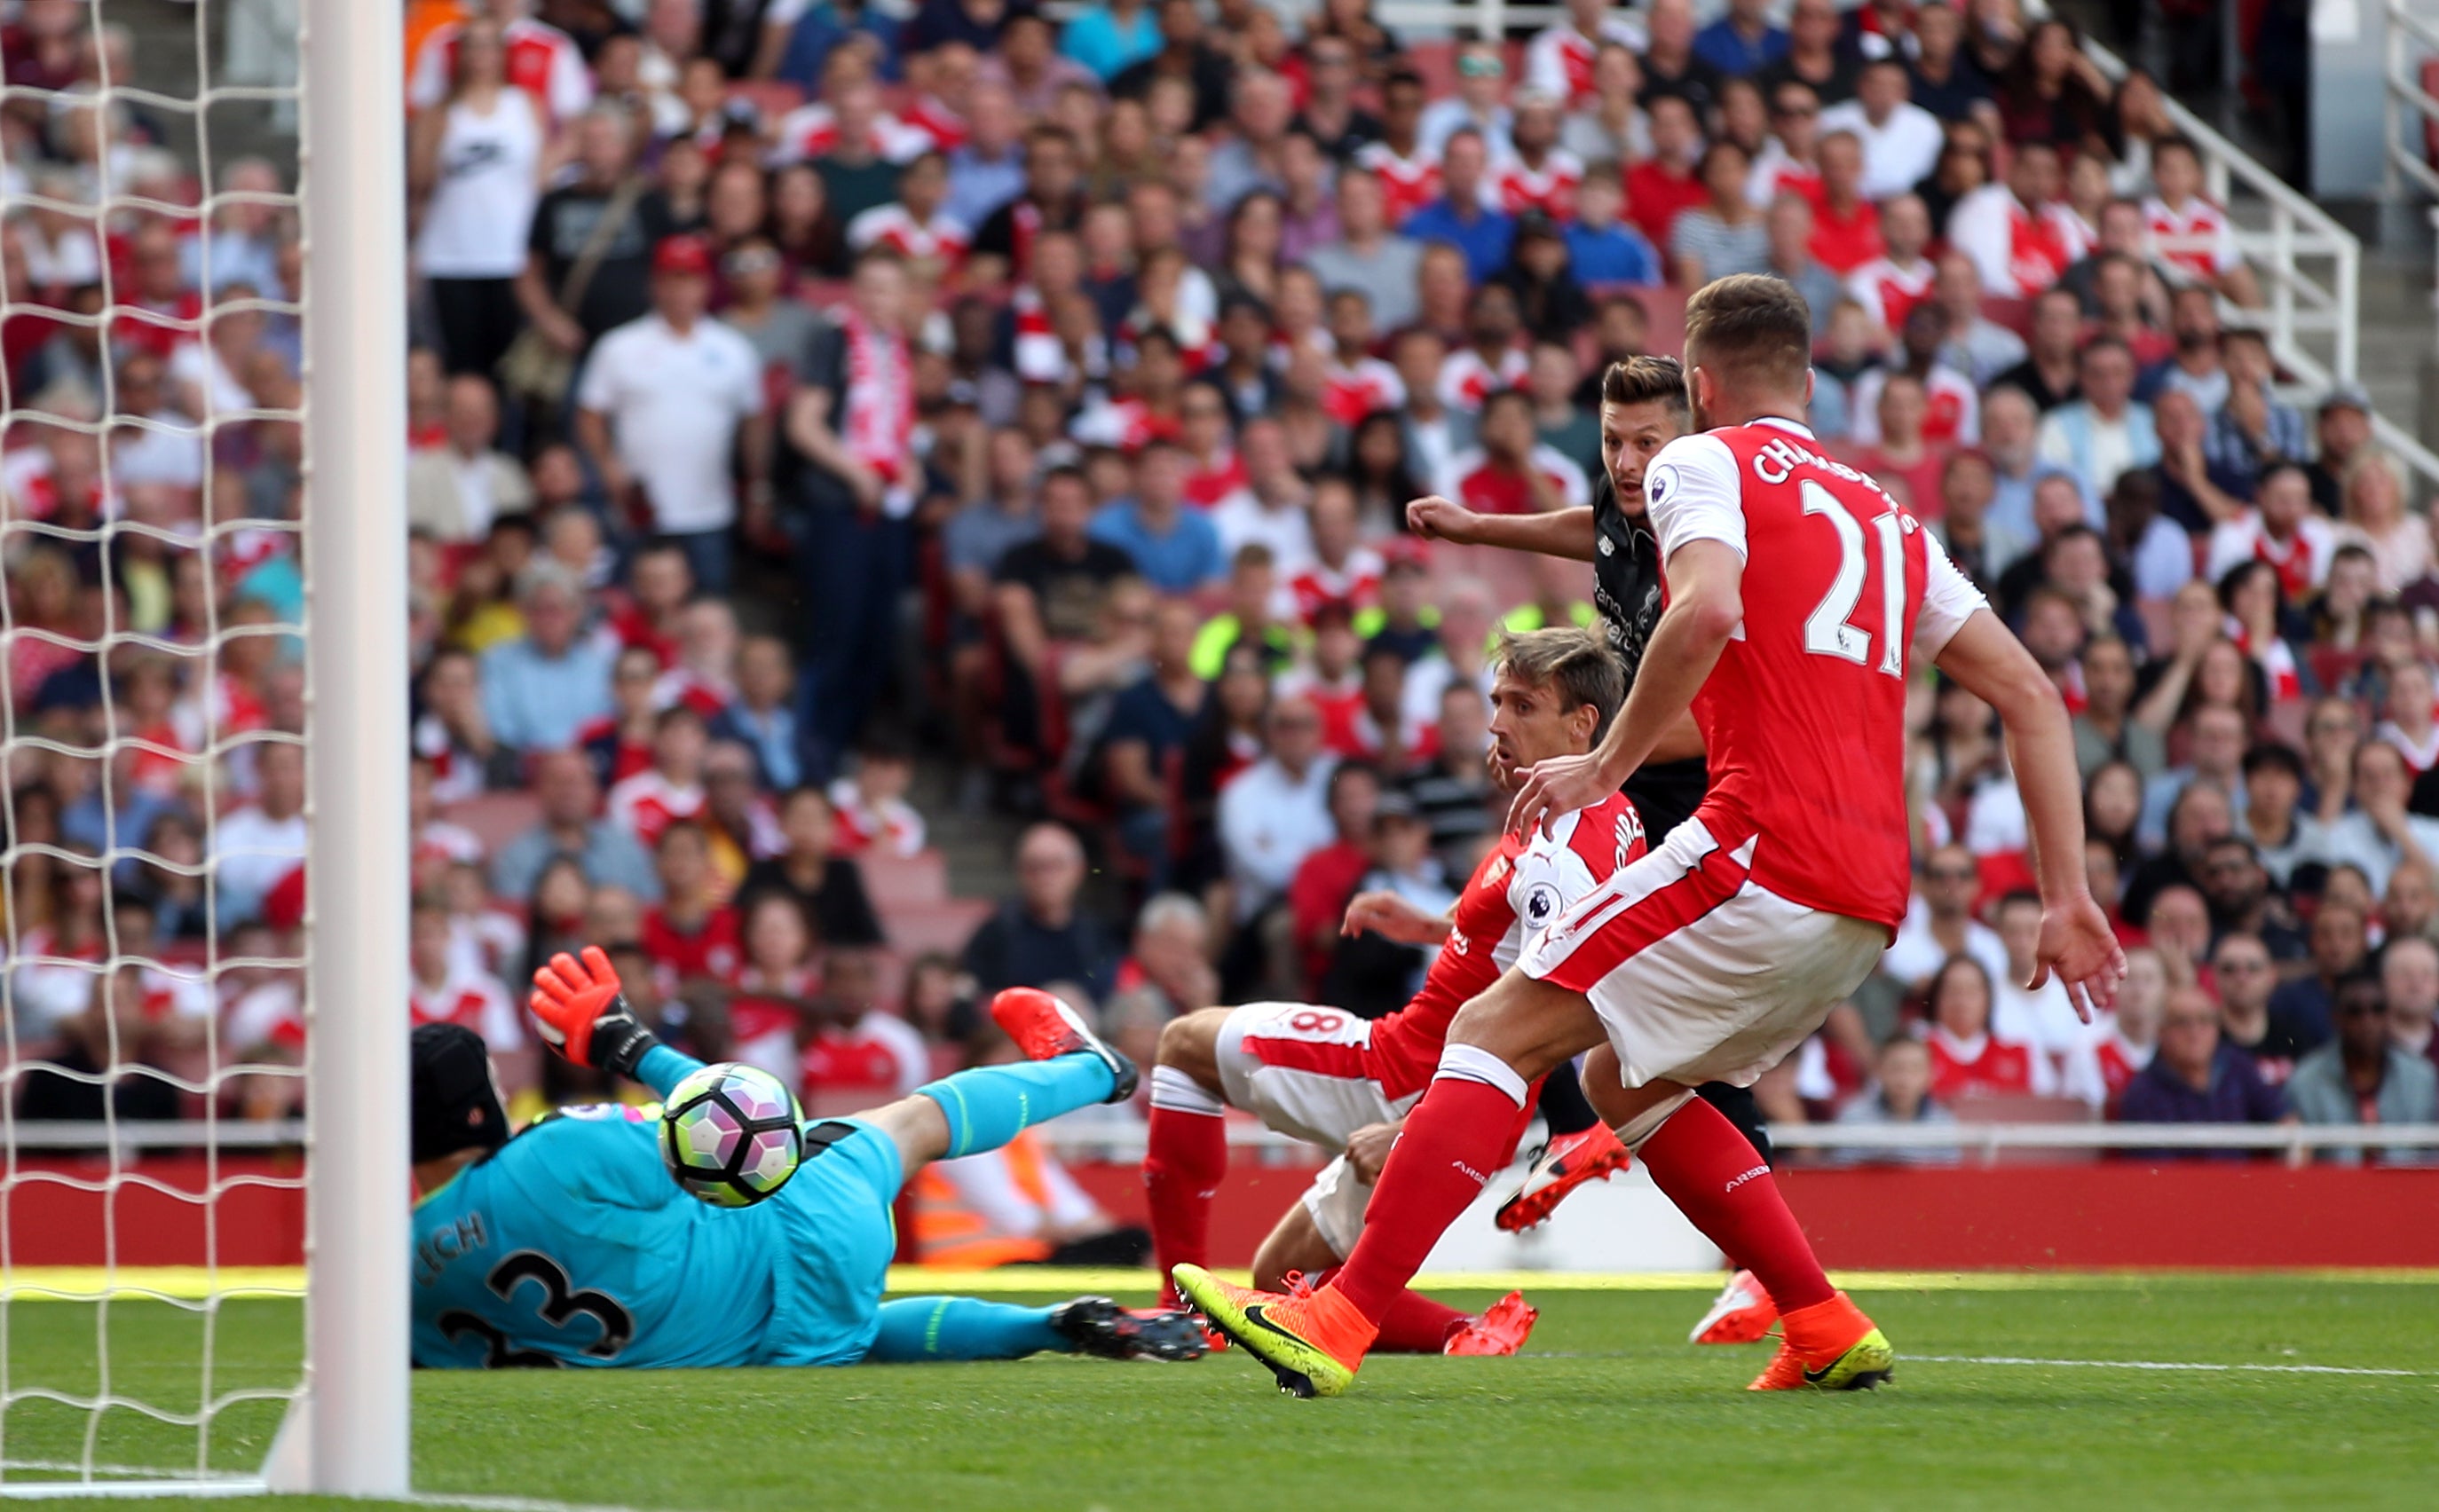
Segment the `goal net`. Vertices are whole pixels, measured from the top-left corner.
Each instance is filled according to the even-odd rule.
[[[403,1490],[403,544],[396,485],[403,438],[397,7],[346,0],[0,0],[0,1492],[259,1481],[277,1443],[280,1485]]]

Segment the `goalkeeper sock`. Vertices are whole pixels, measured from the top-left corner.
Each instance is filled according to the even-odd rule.
[[[963,1071],[916,1089],[939,1106],[949,1125],[950,1140],[945,1158],[956,1158],[1003,1147],[1028,1127],[1107,1099],[1115,1088],[1112,1069],[1095,1056],[1077,1055]]]
[[[1227,1171],[1228,1158],[1222,1104],[1183,1072],[1164,1065],[1152,1071],[1147,1155],[1143,1170],[1163,1306],[1175,1306],[1177,1299],[1170,1270],[1179,1263],[1207,1264],[1208,1231],[1213,1196]]]
[[[1049,1324],[1053,1308],[1019,1307],[963,1297],[933,1296],[885,1301],[879,1308],[880,1329],[863,1361],[879,1363],[1018,1359],[1039,1352],[1066,1350],[1070,1345]]]

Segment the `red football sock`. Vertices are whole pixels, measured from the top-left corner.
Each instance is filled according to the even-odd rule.
[[[1371,1200],[1363,1232],[1333,1287],[1369,1320],[1383,1327],[1437,1239],[1502,1166],[1522,1100],[1523,1081],[1496,1058],[1476,1051],[1487,1076],[1504,1073],[1515,1089],[1445,1074],[1435,1078],[1409,1115]],[[1450,1046],[1451,1058],[1471,1046]]]
[[[1216,1112],[1207,1113],[1154,1104],[1149,1112],[1148,1151],[1143,1166],[1156,1265],[1161,1278],[1163,1306],[1175,1306],[1177,1299],[1170,1267],[1180,1263],[1206,1264],[1210,1213],[1214,1193],[1226,1173],[1228,1162],[1224,1119]]]
[[[1376,1351],[1440,1354],[1451,1330],[1469,1320],[1469,1314],[1437,1302],[1413,1290],[1399,1292],[1379,1322],[1379,1333],[1373,1346]]]
[[[1400,1294],[1380,1324],[1373,1349],[1389,1352],[1440,1354],[1452,1329],[1471,1320],[1469,1314],[1436,1302],[1410,1289]],[[1344,1267],[1334,1265],[1306,1277],[1306,1283],[1316,1290],[1328,1285]]]
[[[1699,1230],[1757,1277],[1782,1313],[1828,1300],[1835,1292],[1768,1167],[1743,1134],[1713,1106],[1698,1096],[1670,1116],[1636,1154],[1655,1183]]]

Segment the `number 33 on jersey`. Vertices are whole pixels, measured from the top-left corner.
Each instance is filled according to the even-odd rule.
[[[1769,419],[1681,438],[1656,455],[1645,482],[1650,519],[1665,562],[1694,540],[1720,542],[1743,559],[1742,621],[1693,706],[1705,737],[1714,787],[1701,810],[1715,836],[1758,837],[1751,875],[1795,903],[1896,926],[1908,901],[1910,865],[1903,776],[1905,681],[1912,659],[1935,657],[1966,619],[1986,603],[1912,513],[1865,474],[1830,457],[1806,427],[1791,421]]]

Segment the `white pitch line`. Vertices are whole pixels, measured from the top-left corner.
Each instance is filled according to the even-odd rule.
[[[2192,1362],[2055,1359],[2018,1357],[1965,1357],[1899,1354],[1899,1362],[1952,1363],[1977,1365],[2118,1369],[2164,1372],[2258,1373],[2416,1379],[2439,1376],[2439,1372],[2378,1367],[2352,1367],[2308,1364]]]

